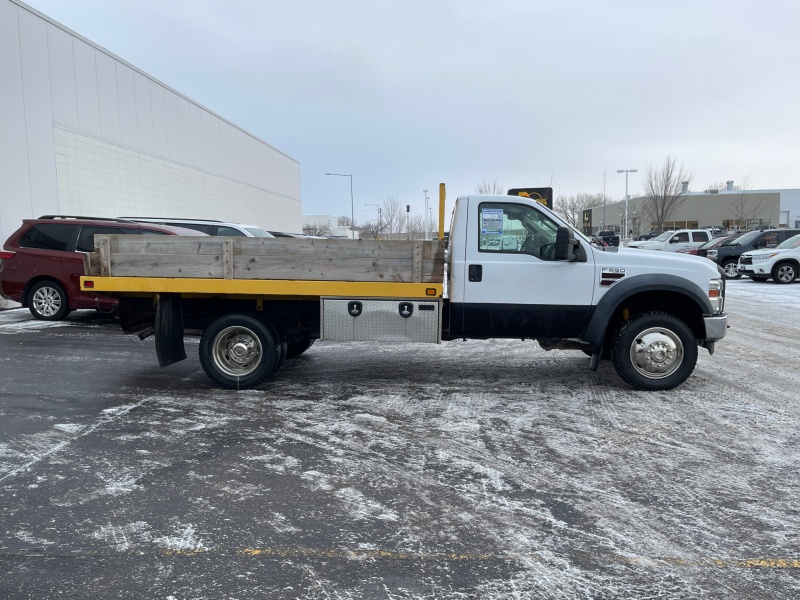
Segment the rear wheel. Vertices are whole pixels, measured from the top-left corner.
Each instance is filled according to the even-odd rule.
[[[40,320],[51,321],[62,320],[70,312],[68,300],[66,293],[62,286],[54,281],[47,280],[36,283],[29,291],[27,302],[30,311],[35,318]]]
[[[728,261],[723,263],[722,267],[725,273],[726,279],[738,279],[742,276],[738,271],[738,264],[737,260]]]
[[[245,314],[233,314],[221,317],[212,323],[204,332],[200,341],[199,353],[201,365],[208,376],[220,386],[229,389],[250,389],[256,387],[271,377],[280,366],[285,356],[285,346],[276,330],[271,324],[256,316]]]
[[[776,283],[785,284],[794,282],[797,277],[797,269],[794,264],[787,262],[778,263],[773,270],[773,279]]]
[[[683,321],[669,314],[652,312],[642,314],[632,318],[623,324],[618,331],[612,343],[611,354],[612,362],[619,375],[633,387],[640,390],[668,390],[680,385],[691,375],[697,361],[697,345],[693,333]]]

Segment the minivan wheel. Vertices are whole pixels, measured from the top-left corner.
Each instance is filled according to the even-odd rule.
[[[773,279],[776,283],[785,284],[794,282],[797,277],[797,269],[792,263],[784,262],[775,266],[773,273]]]
[[[738,279],[742,276],[738,272],[738,265],[737,261],[728,261],[723,264],[723,269],[725,273],[727,279]]]
[[[45,280],[37,283],[31,288],[28,294],[27,303],[29,310],[36,319],[47,321],[63,320],[70,311],[68,300],[66,293],[61,285],[53,281]]]

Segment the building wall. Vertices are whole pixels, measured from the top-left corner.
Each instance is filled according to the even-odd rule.
[[[0,233],[4,241],[25,219],[46,214],[130,215],[211,218],[256,224],[266,229],[298,231],[302,228],[299,162],[163,84],[129,64],[17,0],[0,0]]]
[[[743,198],[741,191],[723,192],[714,194],[690,192],[682,204],[670,218],[675,227],[707,227],[728,225],[732,227],[732,221],[737,213],[736,204],[741,202],[758,209],[751,217],[753,224],[768,224],[774,226],[794,226],[794,220],[800,220],[800,190],[747,190]],[[604,207],[600,206],[589,210],[591,217],[584,220],[583,228],[585,233],[595,233],[601,229],[614,229],[621,232],[624,228],[625,201],[606,204],[605,210],[605,226],[603,226]],[[650,220],[640,219],[642,198],[637,197],[629,199],[628,206],[629,229],[633,229],[633,236],[650,230]]]

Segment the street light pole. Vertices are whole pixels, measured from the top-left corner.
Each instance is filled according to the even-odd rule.
[[[324,174],[330,176],[336,176],[349,177],[350,179],[351,210],[351,226],[350,224],[352,239],[355,239],[354,207],[353,198],[353,183],[352,174],[326,173]]]
[[[617,173],[625,173],[625,229],[623,233],[623,239],[628,239],[628,202],[629,198],[628,193],[628,173],[636,173],[638,169],[624,169],[622,170],[617,170]]]
[[[375,239],[379,239],[382,229],[382,207],[378,204],[374,204],[366,203],[363,205],[368,206],[373,206],[377,208],[379,216],[378,233],[378,234]]]
[[[428,199],[429,201],[428,193],[428,189],[423,190],[425,197],[425,209],[424,214],[425,222],[424,226],[425,230],[424,239],[427,240],[429,239],[428,234],[429,226],[429,222],[427,221],[428,217]]]

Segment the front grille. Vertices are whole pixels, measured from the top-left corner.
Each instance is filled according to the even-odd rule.
[[[741,257],[739,263],[745,265],[752,265],[753,261],[752,257]]]

